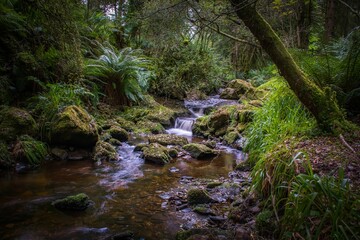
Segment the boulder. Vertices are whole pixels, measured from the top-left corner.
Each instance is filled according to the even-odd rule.
[[[128,140],[129,136],[128,137],[128,132],[124,129],[118,126],[114,125],[113,127],[112,125],[108,131],[108,132],[111,136],[111,137],[120,141],[123,142]]]
[[[163,133],[165,132],[165,128],[159,123],[156,123],[149,120],[142,120],[138,122],[137,122],[136,126],[137,126],[136,132],[146,133],[150,133],[157,134]]]
[[[243,94],[244,94],[248,91],[252,91],[254,88],[251,83],[244,80],[238,79],[234,79],[227,84],[227,88],[231,88],[235,90],[238,95]]]
[[[167,148],[157,143],[152,143],[142,149],[143,151],[142,157],[143,157],[145,161],[157,164],[163,165],[169,163],[171,159]]]
[[[7,141],[11,141],[15,140],[18,136],[26,134],[27,135],[33,136],[37,133],[38,129],[37,125],[35,121],[31,115],[25,110],[13,107],[6,107],[0,111],[0,139]]]
[[[211,149],[205,145],[203,144],[195,143],[191,143],[184,146],[182,147],[194,158],[199,159],[210,158],[216,156],[217,152]]]
[[[57,119],[52,125],[50,133],[50,140],[52,143],[71,146],[82,147],[90,148],[94,146],[98,140],[98,135],[97,126],[93,118],[81,107],[72,105],[65,108],[62,112],[58,114]]]
[[[114,146],[107,142],[99,140],[97,143],[94,150],[94,155],[93,160],[97,162],[106,161],[117,161],[119,158],[119,156]]]
[[[135,123],[132,122],[125,119],[121,117],[117,117],[116,120],[116,121],[121,127],[127,131],[133,131],[137,128],[135,124]]]
[[[55,159],[62,160],[66,160],[68,158],[69,154],[67,150],[65,149],[60,148],[56,147],[54,148],[52,148],[50,152],[51,152],[51,154]]]
[[[148,141],[149,139],[149,143],[158,143],[164,146],[171,145],[177,145],[182,146],[188,144],[188,142],[187,138],[184,137],[171,134],[159,134],[155,135],[149,136]]]
[[[191,205],[200,204],[204,204],[213,202],[213,200],[209,195],[209,194],[206,190],[200,189],[190,189],[188,192],[187,199],[189,204]]]
[[[171,126],[176,114],[176,112],[171,109],[161,105],[158,106],[152,109],[146,117],[148,120],[159,123],[166,127],[170,127]]]
[[[227,144],[233,144],[240,136],[238,132],[234,131],[229,131],[231,132],[227,132],[224,137],[224,141],[225,140]]]
[[[235,89],[231,88],[226,88],[221,92],[220,97],[220,98],[234,100],[238,100],[240,98],[239,94]]]
[[[60,210],[72,210],[81,211],[85,210],[89,206],[91,202],[89,198],[86,194],[82,193],[79,194],[70,196],[69,196],[65,198],[53,201],[52,204],[55,207]]]

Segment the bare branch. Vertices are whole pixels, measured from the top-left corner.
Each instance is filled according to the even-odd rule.
[[[354,9],[348,4],[342,0],[336,0],[345,6],[354,14],[360,19],[360,11],[357,11]]]

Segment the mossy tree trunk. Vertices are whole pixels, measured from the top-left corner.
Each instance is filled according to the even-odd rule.
[[[313,115],[322,129],[333,132],[341,129],[348,125],[342,113],[337,104],[335,96],[330,89],[326,89],[322,90],[303,73],[272,28],[262,16],[257,12],[255,4],[256,1],[248,0],[230,0],[231,3],[238,17],[242,20],[259,42],[261,46],[268,54],[279,70],[281,74],[302,103]]]

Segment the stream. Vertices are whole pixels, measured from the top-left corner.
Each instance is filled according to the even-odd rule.
[[[173,211],[165,206],[161,194],[179,185],[179,180],[184,176],[214,179],[221,177],[227,177],[237,162],[242,159],[242,152],[234,149],[219,145],[220,155],[209,161],[199,161],[186,156],[179,157],[172,163],[162,166],[145,163],[140,157],[140,153],[133,151],[136,144],[146,141],[146,137],[133,136],[130,140],[118,148],[120,161],[103,164],[97,167],[91,160],[85,161],[49,161],[41,168],[25,174],[17,174],[9,173],[1,176],[0,185],[0,233],[1,239],[102,239],[113,234],[128,231],[134,232],[135,239],[174,239],[176,234],[184,220]],[[185,106],[190,110],[191,116],[176,119],[175,127],[167,130],[169,134],[177,134],[185,136],[191,141],[199,143],[202,139],[192,136],[191,129],[192,123],[208,109],[231,102],[214,97],[208,100],[200,101],[185,102]],[[95,204],[83,212],[63,212],[56,209],[51,205],[52,201],[76,193],[85,192]]]

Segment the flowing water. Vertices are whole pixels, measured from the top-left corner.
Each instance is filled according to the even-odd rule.
[[[221,153],[215,158],[210,161],[199,161],[188,157],[178,158],[174,162],[164,166],[148,164],[141,159],[139,153],[133,151],[135,144],[145,139],[131,139],[128,144],[124,143],[118,150],[121,159],[116,162],[95,166],[91,160],[81,161],[49,161],[41,169],[25,174],[8,174],[0,177],[0,239],[102,239],[109,235],[120,232],[131,231],[135,233],[136,239],[173,239],[180,226],[184,221],[171,209],[164,208],[161,204],[165,201],[160,197],[162,193],[178,185],[181,176],[190,176],[198,178],[215,178],[226,176],[233,168],[235,162],[242,158],[242,153],[236,150],[223,147]],[[82,192],[86,193],[95,204],[83,212],[64,212],[56,210],[51,204],[53,200]],[[177,126],[189,129],[185,119],[180,119]],[[194,141],[199,141],[199,139],[187,137]],[[175,169],[179,170],[174,173],[169,169]]]

